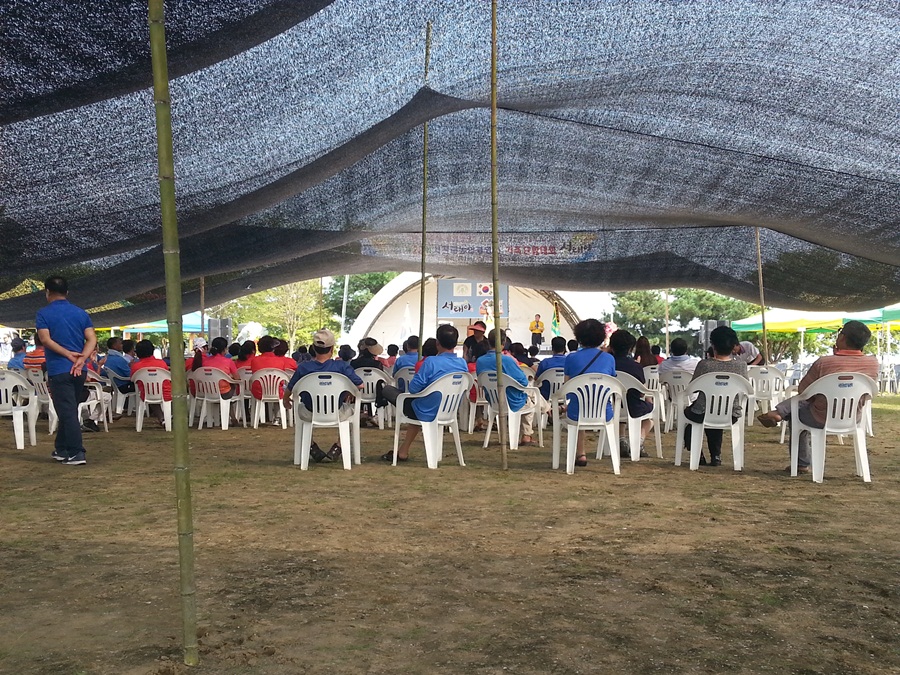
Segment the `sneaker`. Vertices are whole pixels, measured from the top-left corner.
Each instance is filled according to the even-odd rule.
[[[631,451],[629,441],[623,438],[620,441],[620,458],[627,459],[631,458]]]
[[[718,456],[713,456],[715,457],[711,457],[710,464],[712,466],[721,466],[722,462],[720,457]]]
[[[69,465],[86,465],[86,458],[85,453],[86,452],[82,451],[68,457],[62,464]]]
[[[88,419],[83,422],[82,426],[82,430],[88,432],[99,432],[100,430],[98,424],[92,420]]]
[[[325,455],[329,460],[334,462],[339,461],[342,457],[342,449],[336,442]]]
[[[642,441],[640,446],[640,450],[639,454],[640,458],[649,458],[649,454],[645,451],[644,442]]]
[[[702,453],[699,460],[699,465],[701,466],[705,466],[707,465],[707,461],[704,455]]]
[[[64,461],[68,459],[68,455],[64,453],[55,450],[51,453],[51,457],[55,460],[60,462]]]

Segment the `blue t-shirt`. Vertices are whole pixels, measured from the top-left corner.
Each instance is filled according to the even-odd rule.
[[[559,368],[564,368],[566,358],[566,354],[554,354],[554,355],[541,361],[538,366],[536,373],[536,380],[544,371]],[[550,382],[543,382],[540,387],[541,394],[546,399],[548,399],[550,394]]]
[[[410,353],[405,353],[397,357],[393,368],[392,375],[396,376],[399,369],[404,368],[414,368],[418,362],[418,353],[415,351]],[[398,388],[401,392],[405,392],[405,383],[401,381],[402,382],[398,382]]]
[[[606,374],[612,376],[616,374],[614,357],[598,348],[583,348],[566,356],[564,368],[566,377],[571,379],[580,375],[590,373]],[[579,411],[577,398],[570,393],[567,397],[567,415],[569,419],[577,419]],[[607,407],[607,421],[613,418],[613,412],[611,403]]]
[[[130,365],[121,352],[110,350],[104,363],[103,370],[106,375],[113,378],[113,382],[117,387],[122,386],[127,384],[131,374]],[[114,378],[117,374],[121,379]]]
[[[452,352],[445,352],[425,359],[419,371],[409,383],[409,393],[419,393],[439,378],[450,373],[468,373],[467,363]],[[441,400],[441,395],[436,392],[425,397],[411,400],[411,404],[418,420],[429,422],[436,418]]]
[[[510,377],[523,386],[528,386],[528,379],[514,358],[507,355],[502,355],[502,372]],[[523,408],[527,401],[527,395],[523,392],[510,388],[506,388],[507,400],[511,412],[517,412]],[[496,372],[496,351],[491,351],[476,360],[476,373],[489,372]]]
[[[358,386],[363,384],[362,380],[356,373],[348,362],[331,359],[324,362],[313,360],[304,362],[299,364],[288,384],[288,390],[292,390],[296,383],[305,376],[313,373],[330,372],[339,373],[349,378],[354,384]],[[312,409],[312,400],[310,396],[307,392],[301,392],[301,401],[307,409]],[[340,400],[343,402],[347,395],[342,395]]]
[[[7,369],[12,370],[24,370],[24,362],[25,352],[23,351],[16,354],[11,358],[7,364]]]
[[[93,327],[88,314],[82,309],[72,304],[67,300],[61,299],[54,301],[37,312],[36,319],[36,328],[48,330],[53,341],[62,347],[71,351],[79,352],[83,350],[85,342],[85,330]],[[48,377],[68,373],[73,365],[69,359],[49,349],[45,349],[46,363]]]

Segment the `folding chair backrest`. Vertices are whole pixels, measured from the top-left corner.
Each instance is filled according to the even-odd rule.
[[[853,432],[858,423],[857,418],[867,397],[874,397],[878,391],[877,383],[866,375],[855,373],[836,373],[822,377],[803,391],[802,398],[808,398],[816,394],[825,396],[827,401],[825,433],[845,434]]]
[[[171,375],[169,371],[159,368],[142,368],[135,373],[132,378],[136,388],[140,394],[143,401],[147,403],[160,403],[164,402],[164,382],[171,382]]]
[[[661,387],[659,373],[659,365],[650,365],[643,368],[646,388],[652,391],[659,391]]]
[[[250,379],[250,391],[254,391],[254,396],[259,400],[271,402],[281,400],[285,386],[289,379],[285,371],[273,368],[266,368],[253,373]],[[257,397],[254,390],[259,390],[261,394]],[[254,387],[257,383],[260,387]]]
[[[743,398],[752,394],[752,385],[745,377],[732,373],[712,372],[700,376],[689,384],[685,391],[688,395],[701,391],[705,397],[705,409],[704,426],[716,428],[725,428],[732,426],[732,413],[740,404],[736,405],[734,400]]]
[[[356,395],[359,390],[350,379],[341,373],[321,372],[308,374],[302,378],[294,385],[293,394],[298,405],[306,405],[301,402],[301,393],[307,393],[311,402],[309,409],[314,424],[334,424],[339,421],[340,403],[341,396],[344,392]]]
[[[572,378],[561,387],[557,394],[558,397],[573,395],[578,403],[579,421],[588,424],[604,424],[607,420],[607,408],[609,404],[614,403],[618,404],[618,399],[624,397],[625,391],[624,387],[615,377],[597,373],[588,373]]]
[[[377,382],[382,381],[387,385],[390,381],[389,377],[381,370],[376,368],[367,367],[365,368],[359,368],[355,369],[356,374],[363,380],[363,388],[359,393],[362,402],[370,403],[375,401],[376,397],[376,388]]]

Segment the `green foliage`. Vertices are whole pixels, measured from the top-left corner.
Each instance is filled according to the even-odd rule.
[[[364,274],[350,275],[346,319],[346,330],[350,329],[362,310],[375,294],[399,273],[393,272],[377,272]],[[344,286],[344,276],[334,277],[325,292],[324,305],[329,314],[340,317],[342,309]]]
[[[669,319],[686,328],[695,320],[736,320],[750,316],[758,310],[758,306],[701,289],[676,289],[670,293]],[[620,327],[628,330],[637,335],[645,335],[653,341],[653,337],[661,335],[665,330],[665,300],[661,291],[631,291],[613,294],[615,304],[614,321]]]
[[[759,311],[759,306],[754,304],[735,299],[702,289],[683,288],[674,290],[671,294],[673,298],[670,307],[670,318],[675,320],[682,326],[686,327],[695,319],[704,320],[725,320],[734,321],[748,317]]]
[[[319,279],[314,279],[294,283],[241,297],[210,309],[210,315],[222,318],[231,318],[235,326],[252,320],[264,325],[271,335],[289,340],[291,352],[297,344],[306,344],[310,342],[312,333],[324,326],[334,330],[339,328],[321,301]]]

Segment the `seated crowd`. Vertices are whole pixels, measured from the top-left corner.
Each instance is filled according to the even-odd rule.
[[[445,374],[460,372],[478,375],[497,372],[496,338],[504,346],[500,359],[502,371],[524,389],[553,369],[562,369],[566,381],[589,372],[613,376],[622,371],[645,384],[645,366],[656,365],[661,376],[676,371],[687,373],[694,379],[708,373],[732,373],[747,378],[749,366],[763,364],[763,356],[752,343],[738,340],[736,332],[725,325],[710,332],[710,354],[704,360],[688,354],[688,343],[682,338],[673,339],[667,359],[645,336],[636,337],[624,329],[608,331],[608,325],[592,318],[577,323],[572,341],[557,335],[550,340],[551,355],[538,361],[538,348],[511,342],[504,330],[488,330],[481,320],[472,325],[458,357],[459,331],[449,324],[439,326],[434,337],[424,341],[419,357],[420,336],[410,336],[401,347],[389,344],[386,350],[371,336],[364,339],[353,349],[349,344],[337,347],[334,334],[325,328],[315,332],[311,346],[302,346],[288,357],[288,342],[269,336],[230,345],[220,336],[208,343],[202,336],[193,340],[193,357],[186,359],[186,371],[215,368],[227,375],[218,383],[223,400],[234,398],[240,387],[239,368],[255,373],[267,368],[283,371],[289,379],[281,391],[284,408],[291,408],[294,385],[307,375],[320,372],[342,373],[361,389],[364,383],[355,370],[365,368],[380,370],[394,377],[413,368],[414,376],[378,388],[376,406],[393,405],[404,391],[419,393]],[[135,392],[135,377],[145,368],[169,369],[169,360],[156,357],[154,344],[148,340],[133,341],[111,336],[106,343],[106,355],[101,358],[95,349],[85,368],[108,378],[109,384],[122,394]],[[799,383],[798,396],[824,375],[841,372],[859,373],[878,378],[878,359],[862,353],[872,334],[866,324],[850,320],[837,335],[834,354],[818,359]],[[522,414],[520,445],[533,445],[534,413],[549,412],[550,382],[544,379],[537,395],[509,386],[505,392],[510,411]],[[34,350],[27,352],[22,338],[12,339],[9,369],[46,370],[44,350],[36,334]],[[411,419],[429,421],[435,418],[439,398],[431,397],[407,399],[403,413]],[[820,429],[825,423],[824,399],[820,395],[799,405],[799,419],[807,426]],[[652,411],[654,401],[635,389],[628,389],[625,408],[630,417],[639,419]],[[701,465],[720,466],[723,430],[705,429],[709,460],[701,455]],[[758,418],[766,428],[791,419],[791,398]],[[701,393],[683,409],[685,417],[692,422],[703,422],[705,398]],[[335,461],[343,453],[338,441],[326,452],[312,442],[311,455],[315,461]],[[397,452],[397,461],[406,461],[419,427],[410,426]],[[808,473],[810,461],[809,435],[800,435],[799,471]],[[571,394],[563,406],[569,419],[578,419],[578,402]],[[101,406],[95,406],[83,430],[97,431]],[[644,419],[640,428],[641,456],[646,456],[643,445],[653,421]],[[577,445],[576,466],[586,466],[582,432]],[[619,451],[622,457],[632,456],[626,434],[622,432]],[[161,407],[151,405],[150,413],[163,425]],[[743,414],[737,400],[731,413],[734,422]],[[690,444],[691,426],[687,424],[684,442]],[[166,383],[165,400],[171,400],[171,383]],[[474,404],[479,398],[474,386],[469,401]],[[349,396],[342,414],[352,414]],[[85,396],[100,396],[95,389],[85,389]],[[382,455],[384,461],[394,461],[393,451]],[[484,430],[486,421],[479,418],[476,430]],[[105,405],[109,405],[110,392],[103,392]],[[259,391],[250,392],[259,399]]]

